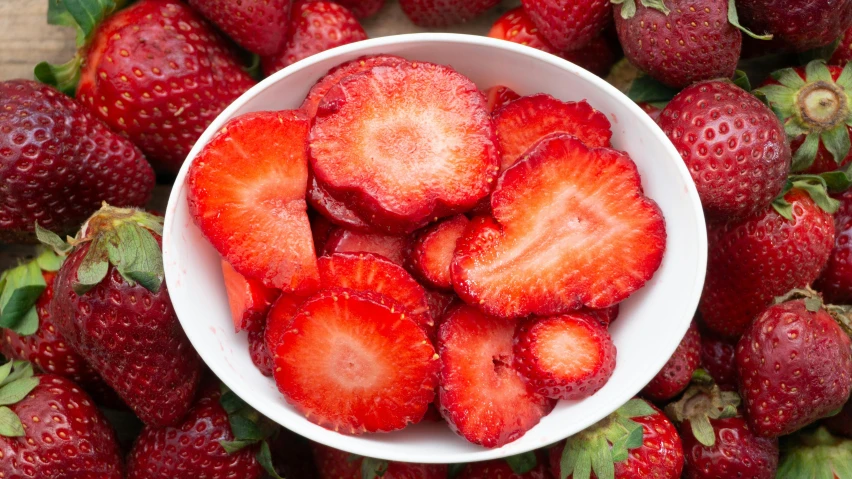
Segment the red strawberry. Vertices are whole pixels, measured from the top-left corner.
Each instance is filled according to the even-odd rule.
[[[307,194],[307,200],[313,208],[336,225],[354,230],[367,232],[371,230],[370,226],[351,209],[341,201],[331,196],[323,185],[319,184],[314,176],[309,173],[309,184]]]
[[[332,0],[336,3],[338,3],[351,10],[354,15],[360,19],[371,17],[379,12],[385,3],[385,0]]]
[[[331,233],[337,228],[324,216],[313,211],[309,210],[309,219],[316,253],[323,251]]]
[[[33,231],[36,220],[41,226],[63,233],[71,233],[105,201],[122,206],[142,206],[147,202],[154,186],[154,174],[141,152],[127,140],[114,133],[79,103],[48,86],[27,80],[0,81],[0,182],[3,186],[0,192],[0,242],[35,242]]]
[[[141,211],[105,206],[86,222],[71,247],[57,237],[41,229],[38,236],[53,246],[70,252],[54,280],[55,295],[51,304],[51,318],[59,332],[76,351],[87,360],[105,381],[146,424],[153,427],[167,426],[180,420],[191,406],[201,376],[201,361],[185,336],[171,303],[164,279],[161,248],[162,218]],[[130,236],[136,241],[125,241]]]
[[[519,162],[503,173],[491,197],[494,219],[482,218],[473,221],[457,244],[452,273],[455,289],[461,298],[491,314],[506,317],[557,314],[582,307],[605,308],[622,300],[644,285],[660,265],[665,247],[666,236],[664,219],[655,203],[643,195],[639,176],[635,166],[626,154],[605,148],[589,148],[575,138],[564,134],[546,137]],[[570,221],[572,228],[564,228],[565,221]],[[600,221],[601,217],[610,218],[605,224]]]
[[[822,60],[815,60],[806,67],[789,68],[776,72],[757,91],[766,96],[770,106],[781,117],[791,143],[792,157],[792,171],[818,174],[827,171],[833,171],[852,162],[852,152],[849,145],[852,134],[852,113],[852,75],[852,66],[848,68],[847,76],[840,77],[847,68],[836,66],[826,66]]]
[[[366,39],[367,34],[351,11],[335,2],[324,0],[299,0],[292,5],[290,22],[287,28],[287,37],[283,48],[275,53],[262,57],[262,66],[264,74],[268,76],[298,61],[329,49]]]
[[[552,477],[547,468],[546,461],[539,462],[535,453],[531,452],[516,456],[503,459],[498,459],[467,464],[454,479],[548,479]]]
[[[292,318],[298,313],[301,306],[307,298],[300,296],[289,294],[282,294],[277,299],[268,313],[264,332],[267,348],[267,352],[271,354],[277,344],[281,342],[284,335],[289,328]]]
[[[502,153],[501,170],[505,170],[516,163],[541,139],[551,134],[562,133],[574,136],[590,148],[609,147],[612,134],[609,122],[604,114],[594,109],[584,100],[577,102],[563,102],[545,94],[538,94],[519,99],[494,112],[494,122]]]
[[[431,290],[427,290],[427,301],[429,304],[432,315],[436,322],[436,329],[439,325],[438,323],[443,317],[445,312],[456,302],[461,302],[454,293],[447,293]]]
[[[620,308],[618,304],[602,309],[591,309],[587,308],[579,310],[584,314],[592,317],[604,326],[607,327],[618,317]]]
[[[831,65],[837,65],[843,67],[852,60],[852,26],[843,32],[838,45],[828,62]]]
[[[265,330],[258,331],[250,331],[248,335],[249,349],[250,356],[253,363],[264,376],[272,377],[274,365],[273,361],[266,344],[265,335]]]
[[[187,176],[187,198],[191,215],[204,235],[227,261],[241,274],[260,281],[266,286],[289,291],[310,291],[316,284],[318,277],[305,197],[308,172],[305,144],[308,128],[307,118],[298,111],[250,113],[230,120],[194,159]]]
[[[189,0],[189,4],[218,27],[238,44],[247,50],[260,55],[271,55],[279,51],[284,45],[288,24],[290,4],[290,0],[242,0],[235,2],[227,0]]]
[[[829,258],[834,241],[834,230],[831,215],[822,209],[803,191],[794,189],[783,198],[789,204],[783,211],[792,218],[787,219],[771,206],[742,219],[710,226],[708,233],[709,251],[706,279],[699,308],[703,322],[708,329],[722,335],[736,337],[742,334],[753,320],[777,296],[784,294],[792,288],[803,287],[814,281]]]
[[[78,99],[114,130],[126,136],[146,154],[155,167],[171,172],[177,172],[196,140],[214,118],[229,104],[254,84],[228,45],[202,18],[186,5],[176,0],[143,0],[109,17],[94,31],[86,49],[77,94]]]
[[[502,85],[492,87],[485,92],[487,99],[488,111],[492,112],[521,97],[517,93],[510,88]]]
[[[462,305],[450,311],[439,328],[438,347],[441,358],[441,377],[439,395],[440,412],[452,430],[474,444],[479,444],[490,448],[502,446],[521,437],[551,411],[556,402],[537,394],[521,380],[513,366],[512,340],[516,326],[515,320],[487,316],[472,306]]]
[[[540,33],[538,29],[523,8],[519,7],[504,14],[492,26],[488,36],[525,45],[559,56],[580,66],[600,76],[606,75],[616,60],[612,47],[603,36],[598,36],[591,39],[579,49],[568,51],[561,51],[550,44]]]
[[[662,109],[650,103],[641,102],[639,104],[640,108],[644,111],[656,122],[658,122],[661,114],[662,113]]]
[[[736,342],[732,342],[721,336],[708,332],[702,332],[701,337],[701,359],[700,366],[712,377],[715,382],[722,390],[731,391],[737,391],[738,379],[735,360]]]
[[[319,471],[318,479],[356,479],[380,477],[384,479],[447,479],[447,466],[440,464],[422,464],[387,461],[357,456],[313,442],[312,447],[314,459],[317,464]]]
[[[475,18],[498,4],[500,0],[400,0],[400,6],[407,17],[418,26],[427,27],[437,27],[466,22]]]
[[[579,400],[591,396],[606,384],[614,370],[616,362],[616,349],[605,327],[595,318],[579,313],[539,318],[531,318],[520,324],[514,335],[514,366],[524,380],[539,394],[555,399]]]
[[[394,431],[421,420],[433,398],[437,383],[438,357],[422,329],[414,322],[406,318],[400,305],[385,297],[371,293],[338,289],[320,292],[303,303],[277,340],[271,335],[274,344],[270,344],[275,366],[274,377],[286,400],[311,421],[324,427],[348,434]]]
[[[462,236],[469,221],[464,215],[458,215],[422,229],[416,234],[409,247],[406,262],[407,267],[426,285],[433,288],[444,290],[452,290],[451,265],[457,241]]]
[[[319,258],[318,263],[321,289],[343,288],[354,291],[363,291],[381,294],[400,304],[406,317],[412,320],[428,333],[434,330],[434,323],[428,302],[426,290],[402,267],[380,256],[369,253],[338,253]]]
[[[345,78],[328,92],[319,107],[310,136],[311,170],[330,193],[358,212],[365,221],[388,232],[408,233],[438,218],[468,210],[489,193],[497,173],[499,159],[493,126],[484,96],[470,80],[448,67],[427,63],[406,63],[394,66],[377,66],[368,71]]]
[[[756,32],[765,32],[771,34],[791,48],[797,51],[802,51],[830,44],[852,24],[852,0],[814,0],[806,2],[790,2],[786,0],[737,0],[738,12],[742,22]]]
[[[680,153],[695,182],[705,212],[713,218],[722,219],[744,215],[763,209],[781,192],[789,172],[791,155],[783,127],[771,110],[752,95],[730,82],[717,80],[699,83],[686,88],[676,95],[661,113],[658,123]]]
[[[689,384],[693,374],[700,364],[700,357],[701,337],[695,322],[693,322],[673,355],[652,380],[645,387],[641,393],[646,398],[659,402],[664,402],[672,399],[685,390]]]
[[[784,445],[784,452],[778,470],[777,478],[825,478],[846,479],[849,475],[849,466],[852,462],[852,441],[846,440],[832,436],[826,429],[820,428],[810,432],[801,432],[787,439]]]
[[[609,1],[605,0],[522,0],[523,8],[538,28],[542,36],[557,49],[565,51],[581,49],[601,33],[610,21],[612,7]]]
[[[615,23],[619,39],[628,60],[655,79],[675,88],[683,88],[697,81],[733,77],[742,47],[742,35],[739,29],[728,21],[729,0],[668,0],[664,2],[646,2],[630,0],[623,0],[623,4],[615,9]]]
[[[50,374],[33,376],[32,367],[25,361],[0,365],[0,385],[5,406],[0,409],[3,419],[0,424],[0,477],[12,479],[38,478],[120,479],[124,477],[120,450],[114,434],[106,419],[90,398],[68,379]]]
[[[222,260],[222,271],[236,333],[244,329],[251,331],[257,331],[262,330],[266,314],[274,301],[280,293],[277,289],[267,288],[259,281],[247,278],[234,270],[228,262]]]
[[[408,240],[403,236],[396,236],[373,233],[363,233],[342,228],[337,228],[330,235],[323,252],[326,256],[337,253],[353,253],[357,252],[370,253],[382,256],[394,263],[400,265],[404,263],[406,245]]]
[[[600,474],[614,465],[614,477],[618,479],[680,479],[684,463],[682,444],[674,425],[655,407],[641,399],[633,399],[608,417],[582,432],[549,449],[551,472],[558,478],[588,479],[590,470],[592,478],[608,477]],[[608,458],[605,462],[598,462],[595,456]],[[642,435],[636,434],[636,429],[641,429]]]
[[[815,296],[804,299],[793,299],[768,307],[757,317],[738,342],[736,356],[740,390],[752,429],[760,436],[773,437],[792,433],[843,406],[852,391],[852,340],[823,308],[821,302]]]
[[[832,416],[823,419],[822,423],[828,430],[837,435],[852,439],[852,398],[849,399],[840,411],[840,412]]]
[[[280,428],[277,435],[268,440],[274,467],[280,477],[288,479],[321,479],[312,452],[312,446],[313,442],[284,428]]]
[[[848,190],[836,197],[841,204],[834,216],[835,236],[835,244],[825,267],[814,284],[814,288],[821,292],[827,302],[835,304],[852,304],[852,256],[852,245],[849,240],[852,235],[852,190]]]

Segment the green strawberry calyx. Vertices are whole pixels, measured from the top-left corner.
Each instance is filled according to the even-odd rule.
[[[796,288],[781,296],[776,297],[773,303],[777,305],[785,302],[799,300],[803,301],[807,310],[813,314],[821,310],[826,311],[849,337],[852,338],[852,305],[840,305],[824,304],[822,296],[808,285],[804,288]]]
[[[34,372],[31,364],[25,361],[10,361],[0,366],[0,436],[7,437],[22,437],[26,434],[20,419],[14,411],[8,407],[17,403],[26,398],[29,393],[39,385],[39,378],[34,376]]]
[[[642,446],[644,434],[643,426],[632,419],[657,414],[656,410],[642,399],[632,399],[612,414],[587,429],[568,439],[563,450],[560,462],[560,479],[571,477],[575,479],[589,479],[593,473],[599,479],[615,479],[615,463],[627,460],[629,451]]]
[[[272,462],[271,451],[267,441],[273,437],[281,430],[279,426],[263,416],[252,408],[239,397],[222,384],[221,389],[220,404],[228,415],[231,429],[234,439],[230,441],[220,441],[221,447],[229,454],[233,454],[248,447],[259,446],[255,456],[259,463],[272,479],[282,479],[276,471]]]
[[[110,265],[114,266],[125,281],[132,285],[139,284],[153,293],[158,293],[164,279],[164,271],[161,248],[155,236],[163,236],[163,218],[135,208],[117,208],[105,204],[88,219],[75,238],[62,239],[57,235],[36,225],[36,237],[44,244],[51,247],[60,254],[66,254],[76,248],[88,245],[88,251],[79,266],[73,288],[78,295],[84,294],[103,280],[107,275]]]
[[[778,83],[763,86],[756,90],[765,97],[767,102],[782,122],[787,135],[791,140],[804,136],[804,140],[794,154],[791,169],[795,172],[806,170],[812,165],[821,145],[831,154],[835,162],[840,165],[849,153],[851,145],[848,128],[852,123],[852,65],[846,65],[836,81],[823,60],[814,60],[807,64],[804,71],[804,80],[797,69],[789,68],[774,72],[771,77]]]
[[[796,189],[806,192],[819,208],[830,214],[834,214],[838,209],[840,205],[839,201],[829,196],[829,192],[835,193],[844,191],[852,185],[852,170],[848,173],[844,171],[837,171],[824,173],[817,175],[793,175],[789,176],[784,187],[772,204],[777,213],[788,220],[793,221],[793,207],[786,197],[791,190]]]
[[[715,446],[716,437],[711,420],[729,418],[737,415],[741,399],[738,394],[734,392],[722,391],[704,370],[698,369],[693,375],[692,384],[678,401],[670,404],[665,408],[665,412],[674,423],[680,424],[687,420],[694,436],[698,442],[707,447]]]
[[[731,25],[753,38],[760,40],[771,40],[774,36],[770,34],[759,35],[742,26],[739,21],[735,0],[729,0],[727,13],[728,21]],[[626,20],[632,18],[635,14],[637,9],[635,0],[611,0],[611,4],[621,5],[620,16]],[[664,0],[639,0],[639,3],[646,8],[651,8],[661,12],[665,15],[669,14],[671,10],[666,6]]]
[[[35,304],[47,286],[42,271],[56,272],[62,263],[62,258],[49,249],[44,249],[36,258],[9,269],[0,274],[0,328],[10,329],[17,334],[23,336],[33,335],[38,329],[39,319]]]
[[[852,479],[852,441],[836,437],[823,427],[810,431],[801,431],[793,435],[782,438],[781,443],[782,454],[777,473],[778,478],[825,478]]]

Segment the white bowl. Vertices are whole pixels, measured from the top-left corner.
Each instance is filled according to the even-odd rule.
[[[209,367],[228,387],[263,414],[287,428],[314,441],[355,454],[397,461],[429,463],[460,463],[504,457],[543,447],[576,433],[608,415],[640,391],[664,365],[684,336],[697,306],[705,275],[707,244],[704,218],[696,188],[679,154],[655,123],[633,102],[602,79],[565,60],[522,45],[478,36],[429,33],[378,38],[340,47],[305,59],[271,76],[241,96],[214,121],[195,144],[177,178],[167,207],[163,244],[166,279],[172,301],[187,336]],[[378,53],[395,54],[411,59],[450,65],[484,89],[501,83],[524,95],[545,92],[564,100],[588,100],[592,106],[606,114],[613,124],[613,147],[628,152],[640,171],[645,192],[658,203],[666,219],[668,238],[663,264],[646,286],[623,303],[619,317],[610,330],[617,349],[617,365],[610,381],[596,395],[581,401],[561,401],[554,411],[521,438],[499,449],[487,449],[468,443],[441,423],[419,424],[398,432],[353,437],[336,433],[313,424],[287,404],[272,380],[261,375],[251,362],[245,334],[234,334],[217,253],[195,227],[187,209],[185,180],[189,164],[202,148],[229,118],[253,111],[298,108],[311,86],[331,68],[359,56]]]

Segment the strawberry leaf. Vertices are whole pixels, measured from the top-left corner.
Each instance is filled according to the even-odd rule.
[[[62,0],[62,4],[67,12],[81,30],[86,40],[90,39],[98,25],[108,16],[123,6],[125,2],[124,0]]]
[[[746,91],[751,91],[751,86],[750,81],[747,75],[744,71],[740,70],[736,70],[732,81],[736,85]]]
[[[271,452],[267,442],[263,441],[256,456],[256,458],[263,468],[272,479],[283,479],[276,471],[272,462]]]
[[[774,36],[770,34],[759,35],[752,32],[740,24],[735,0],[729,0],[728,9],[728,20],[731,25],[740,30],[744,33],[753,38],[760,40],[771,40]]]
[[[820,140],[820,135],[816,133],[808,135],[805,140],[793,156],[791,167],[791,171],[798,172],[808,169],[813,163],[816,157],[818,151]]]
[[[362,479],[375,479],[384,476],[388,469],[389,465],[387,461],[368,457],[364,457],[361,462],[361,473]]]
[[[255,442],[265,439],[257,424],[251,420],[240,415],[230,415],[229,418],[231,429],[234,436],[237,441],[251,441]]]
[[[12,410],[4,406],[0,408],[0,436],[9,437],[22,437],[25,435],[25,431],[19,418]]]
[[[525,474],[534,469],[537,465],[537,459],[535,454],[532,450],[528,452],[516,455],[505,458],[505,460],[515,474],[521,475]]]
[[[13,361],[13,370],[11,374],[9,374],[3,384],[9,384],[18,380],[22,378],[31,378],[34,374],[31,363],[24,361]]]
[[[247,403],[246,403],[240,398],[236,394],[229,390],[228,390],[220,396],[220,404],[225,410],[229,415],[237,412],[243,409],[248,407]]]
[[[86,254],[77,271],[77,277],[72,287],[74,291],[77,295],[82,295],[101,282],[106,277],[109,266],[107,254],[99,244],[92,244]]]
[[[829,214],[834,214],[840,206],[839,201],[832,198],[828,195],[826,182],[822,177],[815,175],[799,175],[792,178],[792,187],[805,191],[818,206]]]
[[[609,444],[603,436],[599,436],[594,441],[591,446],[592,447],[591,460],[592,469],[598,479],[613,478],[615,475],[613,459]]]
[[[615,5],[621,5],[620,14],[622,18],[626,20],[631,18],[635,15],[636,11],[636,6],[633,0],[611,0],[611,3]]]
[[[641,75],[633,81],[626,95],[637,103],[669,102],[679,91],[667,86],[647,75]]]
[[[0,389],[0,406],[5,406],[15,404],[24,399],[39,383],[39,377],[27,377],[8,383],[1,388]]]
[[[836,164],[840,165],[849,153],[852,142],[850,142],[849,133],[848,129],[844,123],[837,127],[824,132],[820,135],[820,139],[827,150],[831,153]]]
[[[23,335],[33,334],[38,328],[38,316],[34,306],[36,302],[46,287],[46,285],[37,261],[31,261],[6,271],[3,277],[2,291],[0,291],[0,327],[7,328]]]
[[[48,230],[43,228],[36,222],[35,225],[35,231],[37,239],[43,244],[51,248],[59,254],[66,254],[71,251],[72,246],[62,239],[56,234]]]
[[[656,412],[647,402],[641,399],[632,399],[629,401],[616,411],[617,415],[628,418],[642,417],[655,414]]]
[[[466,464],[461,463],[448,464],[448,479],[455,479],[465,468]]]
[[[2,386],[12,371],[13,361],[8,361],[0,367],[0,386]]]
[[[80,72],[83,60],[81,56],[77,55],[66,63],[60,64],[53,64],[46,62],[39,62],[34,69],[34,76],[41,82],[53,86],[63,93],[69,96],[74,96],[80,77]]]
[[[247,447],[257,444],[257,441],[251,440],[246,440],[224,441],[224,440],[219,442],[228,455],[233,454]]]
[[[667,15],[670,13],[670,9],[665,5],[664,0],[640,0],[640,2],[643,6],[647,8],[651,8],[659,11],[665,15]]]
[[[132,223],[123,223],[116,227],[114,231],[116,238],[106,243],[110,263],[114,264],[121,275],[131,284],[138,283],[151,292],[156,293],[159,289],[163,280],[163,269],[162,255],[159,245],[149,230]]]
[[[715,445],[716,440],[714,430],[710,422],[710,418],[706,415],[702,414],[690,419],[690,427],[694,436],[698,442],[707,447],[711,447]]]
[[[49,249],[44,249],[36,258],[36,262],[41,270],[51,272],[55,272],[59,270],[63,261],[63,258],[59,256],[53,251]]]

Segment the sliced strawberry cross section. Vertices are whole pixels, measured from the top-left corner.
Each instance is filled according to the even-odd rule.
[[[324,254],[328,255],[336,253],[363,252],[376,254],[384,257],[396,264],[402,265],[404,261],[404,254],[408,239],[404,236],[388,235],[355,231],[343,228],[339,228],[331,233],[325,245]]]
[[[277,297],[281,292],[271,288],[266,288],[263,284],[256,280],[249,279],[235,271],[229,263],[222,261],[222,272],[236,333],[245,329],[255,332],[262,330],[266,314]]]
[[[451,266],[452,260],[458,239],[462,236],[469,221],[464,215],[457,215],[434,225],[429,226],[419,231],[413,239],[408,249],[406,265],[411,272],[428,286],[443,290],[452,290]]]

